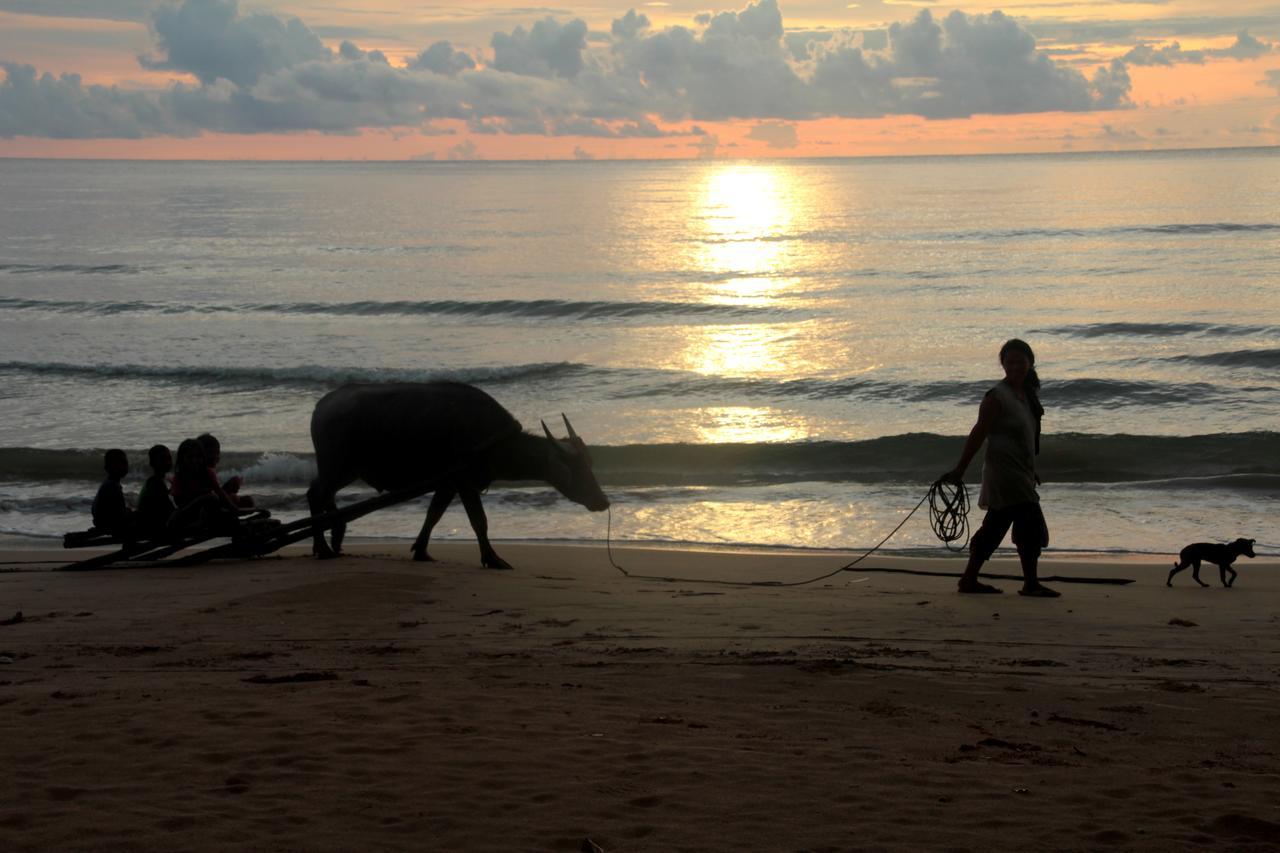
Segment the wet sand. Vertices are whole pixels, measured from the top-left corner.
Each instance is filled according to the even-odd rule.
[[[852,571],[803,587],[735,587],[623,577],[596,547],[499,544],[516,572],[481,570],[473,544],[434,545],[438,563],[412,564],[403,545],[360,546],[341,560],[321,563],[303,555],[200,567],[50,574],[25,561],[59,559],[61,552],[0,552],[0,600],[0,621],[22,610],[23,621],[0,626],[1,849],[576,851],[588,837],[606,851],[1079,850],[1280,850],[1280,562],[1242,559],[1235,589],[1224,590],[1208,565],[1201,590],[1186,571],[1165,588],[1171,558],[1047,561],[1042,573],[1135,578],[1127,587],[1059,583],[1060,600],[1023,599],[1009,580],[1002,596],[958,596],[951,578]],[[829,554],[704,552],[624,548],[614,554],[631,573],[700,578],[800,580],[829,571],[849,558]],[[872,559],[874,566],[959,572],[961,560]],[[1016,564],[999,560],[993,570],[1016,573]]]

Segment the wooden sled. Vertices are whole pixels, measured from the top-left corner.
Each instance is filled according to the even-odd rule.
[[[63,548],[81,548],[119,545],[117,550],[68,564],[56,570],[79,571],[103,568],[118,563],[154,563],[180,551],[216,539],[231,537],[233,541],[259,537],[265,532],[280,526],[280,522],[270,518],[270,513],[264,510],[247,510],[233,522],[189,527],[168,532],[160,536],[130,538],[91,528],[86,531],[72,532],[64,535]]]
[[[243,559],[265,556],[293,543],[298,542],[382,508],[413,499],[436,489],[443,478],[439,477],[401,489],[386,492],[337,510],[284,523],[271,519],[265,510],[255,510],[237,520],[234,526],[217,526],[194,529],[164,537],[130,541],[93,529],[65,534],[64,548],[99,547],[105,545],[121,545],[118,550],[69,564],[57,570],[76,571],[98,569],[122,563],[135,567],[191,566],[217,559]],[[172,555],[216,539],[227,539],[231,541],[178,557]]]

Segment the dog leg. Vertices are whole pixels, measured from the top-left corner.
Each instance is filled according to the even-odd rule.
[[[1199,574],[1201,567],[1201,561],[1195,560],[1192,565],[1193,569],[1193,580],[1201,587],[1207,587],[1208,584],[1200,580]]]
[[[1172,580],[1175,575],[1181,571],[1187,568],[1189,564],[1184,564],[1177,562],[1175,562],[1172,569],[1169,574],[1166,582],[1166,586],[1171,587],[1172,585]]]
[[[1221,576],[1224,587],[1231,588],[1237,576],[1237,572],[1229,565],[1221,565]],[[1227,577],[1228,573],[1230,574],[1230,578]]]

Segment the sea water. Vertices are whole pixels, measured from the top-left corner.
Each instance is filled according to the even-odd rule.
[[[32,540],[86,527],[105,447],[124,447],[134,466],[126,494],[146,477],[146,447],[212,431],[224,444],[223,470],[244,473],[247,491],[282,519],[306,514],[304,491],[313,472],[308,420],[316,400],[340,383],[461,379],[488,390],[530,430],[563,430],[562,411],[591,446],[598,476],[612,500],[615,540],[834,548],[864,548],[882,539],[956,461],[984,391],[1001,377],[996,353],[1004,339],[1022,336],[1036,349],[1045,412],[1040,491],[1057,550],[1173,552],[1191,540],[1249,537],[1274,550],[1280,482],[1280,151],[1258,149],[1196,152],[732,162],[341,163],[75,162],[0,159],[0,533]],[[600,540],[606,523],[539,483],[496,484],[485,499],[495,538]],[[358,520],[351,535],[413,538],[425,507],[420,500]],[[941,553],[923,514],[907,523],[887,547]],[[437,528],[440,538],[472,536],[458,507]]]

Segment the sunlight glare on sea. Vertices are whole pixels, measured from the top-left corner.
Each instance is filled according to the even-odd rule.
[[[794,173],[766,163],[737,163],[725,165],[706,174],[701,192],[692,197],[697,209],[690,212],[691,224],[701,226],[701,254],[697,264],[714,282],[706,300],[714,303],[744,305],[765,305],[794,286],[794,281],[783,276],[788,240],[796,224],[798,203]]]

